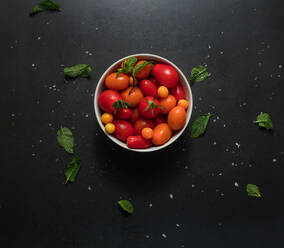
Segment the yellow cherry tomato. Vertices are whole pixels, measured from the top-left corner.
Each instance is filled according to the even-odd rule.
[[[105,125],[105,131],[109,134],[111,134],[115,132],[115,125],[113,123],[109,123]]]
[[[164,98],[168,96],[169,95],[169,91],[167,87],[163,86],[160,86],[158,89],[158,95],[162,98]]]
[[[112,122],[113,121],[113,117],[112,114],[108,113],[104,113],[101,117],[101,120],[103,124],[107,124]]]
[[[153,135],[153,130],[150,128],[146,128],[148,127],[142,129],[142,137],[146,139],[151,139]]]
[[[185,109],[187,109],[189,105],[189,102],[188,101],[184,99],[181,99],[179,100],[177,105],[183,107]]]

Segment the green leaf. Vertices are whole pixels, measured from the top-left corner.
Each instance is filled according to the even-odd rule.
[[[201,115],[195,119],[192,125],[191,134],[189,135],[193,138],[196,138],[205,133],[207,126],[209,120],[211,116],[210,114],[204,114],[206,115]]]
[[[153,65],[153,61],[146,61],[142,63],[133,68],[132,74],[135,78],[136,75],[141,69],[150,64]]]
[[[74,157],[71,162],[67,165],[65,172],[65,176],[66,178],[65,185],[68,181],[73,182],[74,182],[79,171],[82,164],[81,160],[77,157]]]
[[[198,66],[193,68],[191,72],[190,80],[193,82],[200,82],[206,79],[208,76],[207,68],[201,65]]]
[[[274,129],[273,128],[273,124],[269,114],[265,113],[264,113],[257,115],[257,120],[253,122],[256,123],[260,126],[258,127],[263,127],[267,129],[268,130]]]
[[[46,10],[53,11],[60,11],[60,5],[57,3],[55,3],[49,0],[44,0],[46,1],[42,1],[37,4],[31,9],[29,14],[32,15],[34,15],[38,13]]]
[[[261,197],[261,194],[259,190],[258,186],[257,186],[253,184],[247,184],[246,188],[248,195],[248,196],[257,197]]]
[[[73,149],[74,145],[74,138],[72,133],[70,129],[66,127],[61,127],[57,132],[57,138],[58,142],[68,153],[72,154],[74,153]]]
[[[127,60],[123,65],[123,71],[124,73],[128,73],[132,70],[135,65],[137,61],[137,58],[135,57],[131,57],[127,59]]]
[[[134,208],[131,202],[127,200],[121,200],[117,202],[123,210],[129,213],[130,214],[132,214],[134,212]]]
[[[80,64],[70,67],[68,67],[64,68],[64,74],[69,77],[74,78],[81,76],[82,77],[89,77],[92,70],[90,66],[87,64]]]

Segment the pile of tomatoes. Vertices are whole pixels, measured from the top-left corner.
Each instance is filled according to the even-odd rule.
[[[114,72],[108,75],[105,80],[105,90],[99,95],[99,106],[104,112],[101,117],[101,121],[105,126],[105,131],[109,134],[126,143],[129,148],[136,149],[145,149],[152,145],[159,146],[168,142],[172,135],[182,129],[186,122],[186,113],[189,103],[185,98],[184,90],[179,81],[179,76],[177,71],[172,66],[158,63],[152,64],[144,60],[138,60],[134,67],[130,72],[124,73]],[[139,70],[134,76],[130,74],[140,64]],[[122,62],[121,68],[126,65],[127,60]]]

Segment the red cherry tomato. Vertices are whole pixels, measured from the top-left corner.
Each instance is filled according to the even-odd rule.
[[[139,118],[140,117],[138,108],[136,108],[132,110],[132,113],[130,118],[130,122],[133,124],[135,124],[135,123]]]
[[[157,125],[161,123],[165,123],[166,121],[165,115],[163,115],[159,114],[156,118],[155,121],[155,125]]]
[[[179,76],[176,70],[172,66],[163,64],[156,64],[153,68],[152,72],[154,76],[158,83],[169,88],[173,88],[174,87],[178,84],[179,78]]]
[[[116,108],[112,107],[113,103],[119,100],[122,100],[122,98],[120,94],[116,91],[110,90],[104,90],[99,97],[99,105],[102,110],[109,113],[113,114],[115,109]]]
[[[153,82],[156,86],[158,88],[160,85],[159,84],[154,77],[152,77],[148,79]]]
[[[185,99],[185,94],[182,86],[179,82],[177,85],[177,86],[171,89],[171,94],[175,97],[177,101],[181,99]]]
[[[148,79],[144,79],[140,81],[140,88],[142,91],[145,97],[146,96],[151,96],[155,97],[157,93],[157,89],[156,85],[150,80]]]
[[[133,135],[133,128],[131,124],[127,121],[123,120],[116,120],[112,123],[115,125],[115,130],[114,134],[117,139],[124,141],[126,141],[127,137]]]
[[[141,118],[137,120],[134,126],[134,134],[141,135],[142,129],[146,127],[153,129],[154,127],[154,121],[150,119],[145,119]]]
[[[130,118],[132,114],[131,110],[128,108],[119,108],[118,110],[117,108],[116,114],[116,118],[118,119],[125,120]]]
[[[147,96],[142,99],[139,104],[139,112],[142,117],[150,119],[154,118],[158,115],[160,111],[159,102],[158,100],[151,96]]]
[[[127,139],[127,145],[129,148],[136,149],[144,149],[150,147],[151,143],[151,141],[142,137],[143,136],[140,135],[136,136],[129,136]]]

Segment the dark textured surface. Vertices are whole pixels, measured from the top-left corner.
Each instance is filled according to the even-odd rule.
[[[284,146],[283,89],[284,52],[283,47],[284,3],[280,0],[208,0],[204,1],[190,0],[173,1],[165,0],[150,1],[70,0],[61,1],[62,13],[41,13],[33,17],[27,15],[35,1],[24,1],[7,1],[2,3],[1,26],[1,72],[2,78],[1,117],[0,230],[1,247],[58,248],[81,247],[119,248],[196,247],[279,247],[283,245],[284,200],[283,159]],[[207,81],[193,85],[194,105],[193,117],[208,112],[214,114],[205,136],[195,140],[189,139],[189,128],[176,143],[165,150],[151,154],[136,154],[122,150],[104,136],[95,119],[93,108],[93,94],[99,77],[112,62],[124,56],[140,52],[148,52],[163,56],[173,61],[189,76],[192,67],[201,64],[207,64],[212,75]],[[63,186],[65,167],[72,158],[61,149],[56,140],[56,132],[61,124],[72,128],[76,142],[75,152],[82,159],[83,165],[75,183]],[[91,79],[64,80],[63,67],[78,63],[89,63],[94,69]],[[261,111],[270,113],[275,125],[275,130],[271,135],[251,123]],[[135,213],[131,216],[124,216],[115,204],[120,198],[131,199],[135,207]],[[263,195],[262,199],[248,198],[245,188],[247,183],[258,184]]]

